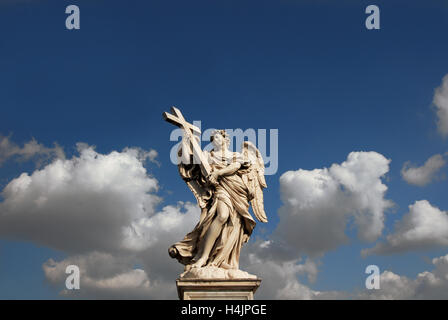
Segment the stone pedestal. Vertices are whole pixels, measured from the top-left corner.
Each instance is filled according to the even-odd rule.
[[[253,300],[255,291],[257,290],[261,283],[261,279],[195,279],[181,278],[176,280],[177,289],[180,300]]]

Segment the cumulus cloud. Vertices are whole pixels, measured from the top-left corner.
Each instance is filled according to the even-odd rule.
[[[59,250],[67,254],[66,258],[60,261],[49,259],[43,266],[47,280],[53,285],[63,288],[66,276],[65,269],[70,263],[80,266],[82,291],[61,290],[61,294],[73,297],[92,298],[176,298],[174,281],[182,270],[181,265],[169,258],[167,251],[168,247],[192,229],[199,218],[199,208],[194,204],[180,202],[176,205],[167,205],[157,210],[162,199],[157,195],[158,181],[146,171],[144,163],[147,159],[154,160],[157,153],[136,148],[125,148],[122,152],[114,151],[107,154],[99,153],[85,143],[79,143],[77,147],[79,154],[69,159],[55,159],[44,167],[30,174],[24,173],[9,182],[2,192],[3,200],[0,204],[0,237],[25,240]]]
[[[70,178],[67,191],[58,183],[58,194],[51,194],[48,198],[56,199],[61,192],[68,198],[82,185],[91,196],[97,192],[95,187],[104,176],[116,175],[116,179],[110,178],[107,182],[100,183],[103,187],[102,192],[117,201],[103,209],[104,200],[91,202],[97,204],[91,215],[97,212],[111,223],[115,221],[114,228],[108,229],[101,217],[96,217],[96,227],[102,226],[106,237],[114,244],[107,246],[87,230],[81,235],[88,240],[84,246],[78,243],[75,248],[66,244],[70,241],[57,241],[65,244],[64,250],[72,253],[68,258],[58,262],[50,260],[43,266],[50,283],[60,283],[65,277],[64,268],[69,264],[79,262],[85,271],[84,297],[108,297],[127,283],[138,284],[138,297],[153,298],[176,297],[173,279],[177,277],[182,267],[167,256],[167,247],[190,231],[198,220],[199,212],[197,206],[189,203],[175,206],[166,206],[159,211],[154,209],[159,199],[153,194],[157,189],[157,181],[145,172],[137,152],[127,149],[104,156],[85,146],[79,146],[80,156],[67,161],[69,170],[62,170],[63,174],[49,174],[52,185],[65,176],[78,176],[82,184]],[[302,170],[286,173],[280,179],[284,206],[281,210],[280,222],[270,241],[257,242],[243,249],[241,265],[244,270],[257,274],[265,279],[258,297],[286,299],[320,299],[340,297],[341,293],[315,291],[302,283],[301,278],[307,279],[310,284],[317,278],[319,261],[312,257],[303,260],[301,254],[319,255],[345,241],[345,229],[350,217],[357,224],[361,238],[369,240],[381,234],[384,210],[392,204],[383,197],[387,188],[380,180],[388,171],[389,160],[376,152],[352,152],[342,164],[335,164],[328,168],[310,171]],[[92,248],[128,262],[126,266],[109,273],[100,272],[98,257],[92,254]],[[31,183],[19,183],[12,181],[5,189],[18,190],[14,197],[6,192],[5,202],[14,199],[26,199],[34,203],[42,194],[26,191]],[[121,188],[117,193],[113,186],[116,180],[131,186]],[[91,182],[79,167],[86,167],[85,172],[95,172]],[[52,166],[60,166],[56,161],[40,171],[51,172]],[[90,274],[92,268],[99,270],[97,277]],[[32,181],[38,181],[36,172],[29,177]],[[110,212],[111,208],[118,208],[119,213]],[[62,291],[62,294],[76,295],[76,293]],[[139,268],[132,268],[134,262],[138,262]],[[153,294],[157,283],[159,294]],[[82,194],[76,199],[85,199],[86,195]],[[109,168],[108,174],[101,171]],[[54,214],[49,220],[54,221]],[[116,263],[112,261],[103,264]]]
[[[396,224],[394,233],[387,236],[386,241],[378,244],[374,248],[362,250],[364,256],[371,254],[388,254],[439,246],[444,246],[448,245],[448,213],[432,205],[426,200],[420,200],[409,206],[409,212]]]
[[[317,277],[320,256],[347,241],[346,228],[351,218],[358,228],[358,236],[363,240],[372,241],[382,234],[384,213],[393,203],[385,198],[387,188],[381,180],[388,171],[390,161],[377,152],[353,152],[348,155],[347,160],[340,164],[334,164],[329,168],[306,170],[289,171],[280,176],[280,184],[283,206],[279,211],[280,221],[269,240],[258,240],[250,243],[243,250],[241,265],[243,269],[259,276],[264,280],[257,294],[258,299],[337,299],[354,298],[352,293],[337,291],[317,291],[310,287]]]
[[[172,243],[181,238],[192,229],[199,218],[199,210],[197,206],[191,203],[180,203],[176,206],[166,206],[149,218],[145,218],[138,221],[127,231],[133,233],[124,239],[129,249],[111,253],[94,251],[77,255],[72,255],[61,261],[48,260],[43,266],[47,281],[53,286],[59,289],[61,295],[73,298],[96,299],[177,299],[175,280],[182,270],[182,266],[168,256],[167,249]],[[72,264],[77,265],[80,269],[80,280],[82,290],[66,290],[64,286],[66,277],[65,270],[67,266]]]
[[[157,195],[158,181],[147,172],[143,164],[146,158],[138,148],[127,148],[120,152],[114,151],[107,154],[100,154],[87,144],[78,144],[79,155],[67,159],[58,159],[31,174],[24,173],[6,186],[2,193],[4,200],[0,205],[0,236],[32,241],[64,252],[68,255],[62,260],[49,259],[42,265],[46,280],[64,296],[75,298],[88,298],[177,299],[175,279],[182,270],[182,266],[168,257],[167,248],[191,230],[199,218],[199,210],[196,204],[182,202],[157,209],[161,200]],[[360,239],[370,241],[379,237],[383,228],[384,211],[393,204],[384,198],[387,188],[380,180],[389,170],[389,160],[375,152],[352,152],[343,163],[322,169],[290,171],[280,177],[281,193],[284,204],[280,211],[280,223],[268,241],[252,241],[244,247],[241,262],[242,269],[264,278],[256,297],[260,299],[315,299],[376,298],[369,292],[316,291],[310,287],[318,276],[319,256],[346,241],[345,229],[351,218],[357,227]],[[388,272],[383,273],[386,298],[400,297],[406,285],[425,295],[433,294],[436,287],[429,287],[423,293],[423,280],[412,280]],[[81,290],[65,290],[66,267],[72,264],[79,266],[81,273]],[[428,279],[442,279],[441,270],[446,267],[441,259],[435,260],[436,272],[422,273]],[[303,253],[309,254],[305,260]]]
[[[155,159],[158,157],[158,153],[155,149],[151,149],[148,151],[138,147],[135,147],[129,148],[128,147],[124,149],[124,152],[130,152],[135,154],[136,158],[137,158],[142,162],[144,162],[148,160],[157,164],[159,164],[159,162]]]
[[[87,299],[91,298],[114,299],[137,299],[166,298],[174,295],[174,285],[169,285],[165,283],[151,281],[143,268],[134,268],[132,263],[135,259],[125,256],[119,256],[96,252],[89,253],[91,254],[73,256],[58,262],[51,259],[44,263],[43,268],[47,281],[60,292],[62,296]],[[79,267],[80,273],[80,290],[67,290],[64,285],[67,275],[65,271],[68,265],[75,265]]]
[[[425,162],[423,166],[417,167],[408,162],[405,163],[401,171],[401,175],[406,182],[410,184],[420,186],[424,186],[428,184],[438,178],[438,174],[441,168],[445,166],[446,162],[442,154],[436,154],[431,157]]]
[[[277,247],[272,245],[271,241],[259,241],[251,242],[244,248],[241,257],[241,267],[245,270],[263,279],[263,283],[256,293],[256,299],[311,299],[316,295],[314,291],[299,281],[299,277],[303,277],[307,278],[309,282],[314,282],[317,276],[318,270],[318,263],[311,259],[307,259],[304,263],[301,258],[285,259],[275,255]]]
[[[358,237],[365,241],[373,241],[381,235],[384,224],[384,211],[392,206],[392,202],[384,198],[388,187],[381,180],[388,171],[390,161],[380,154],[375,152],[353,152],[348,155],[347,160],[340,164],[334,164],[329,168],[306,170],[289,171],[283,174],[280,178],[281,197],[284,204],[279,210],[280,222],[272,238],[286,246],[290,246],[292,252],[314,255],[320,255],[348,241],[345,231],[351,218],[358,229]]]
[[[151,216],[160,200],[154,193],[158,187],[157,179],[148,176],[141,162],[131,150],[120,152],[115,151],[105,155],[97,153],[93,148],[83,148],[79,155],[69,159],[57,159],[40,170],[36,170],[33,174],[23,173],[7,185],[2,192],[4,200],[0,205],[0,235],[26,239],[53,248],[70,252],[84,252],[92,249],[113,251],[123,247],[125,237],[128,233],[127,228],[140,219]]]
[[[320,291],[310,288],[317,274],[319,263],[312,259],[307,259],[303,262],[299,259],[286,261],[272,259],[270,251],[275,249],[265,242],[259,241],[248,246],[249,253],[243,257],[243,261],[251,272],[261,276],[263,283],[256,293],[256,299],[290,299],[323,300],[339,299],[364,300],[382,299],[387,300],[410,299],[448,299],[448,254],[443,256],[432,259],[434,270],[420,272],[414,279],[386,270],[380,274],[380,290],[369,290],[364,287],[364,283],[360,286],[350,291]],[[304,284],[304,277],[308,278],[308,284]]]
[[[437,89],[436,87],[433,102],[436,108],[437,122],[437,127],[439,132],[442,137],[448,136],[448,74],[442,79],[442,83]]]
[[[354,298],[361,299],[386,299],[390,300],[407,299],[448,299],[448,255],[447,255],[432,259],[432,263],[436,268],[432,271],[425,271],[418,274],[414,280],[410,278],[396,274],[390,271],[384,271],[380,276],[380,290],[364,290],[359,292],[354,295]]]
[[[55,143],[53,148],[46,147],[38,142],[33,138],[27,142],[21,147],[12,141],[11,142],[10,136],[2,136],[0,133],[0,166],[6,161],[11,158],[15,158],[19,161],[27,161],[31,159],[36,159],[39,165],[44,161],[51,159],[55,157],[63,159],[66,157],[63,150],[59,145]]]
[[[282,247],[278,245],[272,240],[266,241],[258,240],[249,243],[244,249],[241,259],[241,265],[243,269],[262,278],[262,284],[256,293],[256,299],[314,300],[343,299],[351,297],[348,293],[341,291],[321,291],[315,290],[310,287],[316,280],[318,275],[320,262],[318,258],[302,258],[297,256],[293,258],[278,254],[278,250],[282,251]]]

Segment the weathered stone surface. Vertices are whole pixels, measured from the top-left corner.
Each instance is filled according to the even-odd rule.
[[[176,282],[179,298],[182,300],[253,300],[255,291],[257,290],[261,283],[261,279],[254,278],[248,279],[235,279],[231,280],[221,279],[197,279],[179,278]]]
[[[207,266],[200,268],[193,268],[181,274],[180,278],[187,279],[255,279],[258,277],[247,272],[237,269],[228,269],[220,268],[212,266]]]
[[[201,129],[187,122],[179,109],[172,107],[170,113],[165,112],[163,116],[166,121],[182,129],[183,137],[177,152],[179,173],[195,197],[201,210],[200,218],[194,229],[181,240],[173,244],[168,250],[168,254],[186,267],[177,282],[180,299],[253,299],[253,294],[261,282],[257,277],[239,269],[239,260],[243,245],[248,242],[256,224],[250,212],[250,206],[255,217],[262,223],[269,222],[264,208],[263,191],[267,186],[264,174],[265,167],[263,157],[255,145],[249,141],[243,141],[240,153],[229,149],[231,140],[226,130],[214,130],[209,138],[214,148],[210,151],[201,149],[197,134],[201,134]]]

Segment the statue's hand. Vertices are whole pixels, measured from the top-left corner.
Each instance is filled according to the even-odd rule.
[[[208,176],[208,180],[212,185],[217,186],[218,184],[219,173],[218,171],[214,171]]]

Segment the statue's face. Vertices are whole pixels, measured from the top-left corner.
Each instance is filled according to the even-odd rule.
[[[225,139],[220,133],[216,133],[213,137],[213,142],[212,142],[215,147],[220,148],[225,146]]]

